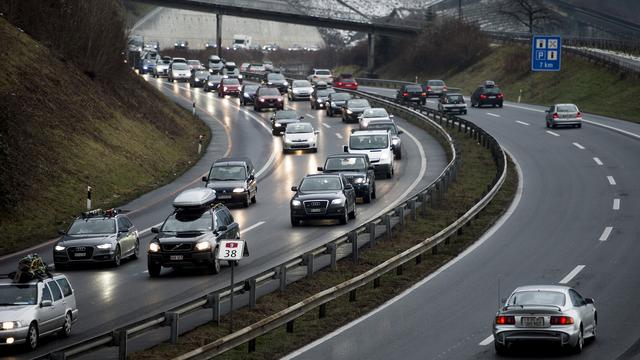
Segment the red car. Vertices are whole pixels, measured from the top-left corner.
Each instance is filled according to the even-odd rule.
[[[262,109],[274,108],[278,110],[284,110],[284,99],[277,88],[265,87],[261,86],[257,91],[256,97],[254,103],[254,110],[261,113]]]
[[[353,90],[357,90],[358,88],[358,84],[351,74],[341,74],[334,82],[334,84],[333,84],[335,88],[340,88]]]
[[[238,79],[232,78],[222,78],[218,90],[218,96],[223,97],[227,95],[232,95],[239,96],[241,85]]]

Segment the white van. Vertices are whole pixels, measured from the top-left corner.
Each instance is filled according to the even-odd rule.
[[[367,154],[376,172],[384,174],[387,179],[393,177],[394,171],[394,158],[392,136],[388,130],[360,130],[351,132],[348,145],[344,145],[344,151],[353,154]]]

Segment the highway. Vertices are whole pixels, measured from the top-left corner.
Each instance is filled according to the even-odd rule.
[[[203,158],[175,181],[121,207],[130,211],[129,216],[140,232],[141,256],[139,260],[125,262],[118,268],[88,266],[64,271],[69,277],[76,293],[79,311],[79,320],[74,326],[71,337],[67,339],[52,337],[42,338],[37,353],[22,353],[21,347],[10,348],[2,355],[17,358],[27,358],[48,353],[55,349],[114,329],[165,310],[228,285],[228,268],[224,265],[220,275],[208,275],[202,271],[184,271],[177,273],[165,268],[160,279],[150,279],[147,272],[146,249],[151,238],[149,228],[161,222],[172,212],[171,202],[177,193],[186,188],[202,185],[200,179],[215,159],[225,156],[246,156],[252,159],[258,172],[258,188],[257,203],[246,209],[234,207],[230,208],[250,249],[250,258],[243,259],[236,273],[237,281],[256,275],[320,245],[375,216],[394,203],[421,190],[441,173],[447,162],[446,155],[440,144],[424,131],[400,119],[398,123],[405,131],[403,138],[403,159],[396,162],[395,178],[388,180],[377,180],[377,199],[370,204],[358,204],[357,219],[344,226],[328,224],[318,224],[291,229],[289,214],[290,187],[297,184],[305,174],[314,173],[328,155],[341,152],[354,124],[343,125],[339,117],[327,118],[323,111],[311,110],[308,101],[288,103],[288,107],[295,109],[320,131],[318,153],[282,155],[280,138],[272,136],[269,119],[272,112],[254,113],[252,107],[240,108],[236,98],[219,99],[215,93],[203,93],[201,89],[191,90],[188,84],[175,84],[145,76],[146,80],[170,99],[190,110],[193,100],[197,105],[197,112],[213,131],[213,139]],[[14,271],[19,255],[6,257],[0,261],[0,273]],[[43,255],[47,262],[52,262],[52,242],[34,250]]]
[[[610,118],[586,114],[582,129],[546,129],[544,121],[544,107],[505,102],[504,108],[470,108],[466,117],[491,133],[516,160],[522,176],[521,188],[512,206],[503,219],[472,247],[437,272],[378,309],[286,357],[290,359],[480,359],[495,358],[490,328],[501,298],[506,298],[515,287],[530,284],[566,284],[574,287],[585,297],[594,297],[598,312],[598,339],[594,342],[588,342],[582,354],[567,358],[596,359],[630,359],[640,357],[640,313],[636,311],[640,292],[639,234],[640,192],[640,125]],[[558,348],[539,346],[519,348],[512,354],[514,358],[555,357]],[[393,97],[395,90],[361,87],[361,90]],[[436,108],[432,99],[427,105]]]

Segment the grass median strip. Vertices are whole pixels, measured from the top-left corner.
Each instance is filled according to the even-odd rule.
[[[392,241],[377,241],[374,246],[361,249],[360,258],[357,264],[346,258],[339,262],[337,272],[327,268],[316,273],[312,277],[300,280],[288,286],[285,292],[274,292],[259,299],[256,309],[243,308],[234,312],[234,328],[239,330],[321,291],[352,278],[374,267],[436,233],[454,221],[476,203],[484,194],[496,173],[496,166],[489,151],[478,144],[474,140],[452,130],[452,135],[456,138],[463,163],[456,182],[451,186],[443,201],[428,208],[426,218],[419,214],[417,221],[407,220],[404,232],[395,231]],[[366,286],[358,289],[356,301],[350,301],[349,296],[344,296],[327,304],[325,317],[319,319],[318,311],[312,311],[295,320],[293,333],[288,333],[284,326],[256,339],[256,352],[247,353],[247,345],[240,346],[217,357],[223,359],[273,359],[278,358],[326,334],[374,309],[425,277],[456,256],[481,236],[501,215],[510,204],[516,192],[518,180],[513,164],[509,162],[509,172],[505,183],[492,202],[460,234],[452,236],[448,244],[438,246],[437,253],[425,254],[420,263],[408,263],[400,274],[391,271],[382,277],[378,286]],[[176,345],[164,343],[148,350],[132,354],[130,358],[141,359],[172,358],[228,335],[228,317],[223,317],[219,326],[214,323],[202,326],[181,337]]]

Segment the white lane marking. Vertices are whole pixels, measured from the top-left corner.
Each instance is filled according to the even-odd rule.
[[[474,243],[456,257],[419,282],[415,284],[398,295],[372,311],[353,321],[339,328],[319,339],[285,356],[280,360],[290,360],[300,355],[326,341],[337,336],[389,307],[398,301],[409,295],[416,289],[427,283],[472,252],[484,243],[496,232],[501,228],[515,211],[521,200],[523,192],[524,177],[519,163],[506,148],[505,151],[511,158],[515,165],[519,180],[516,194],[509,208],[495,224]]]
[[[603,164],[603,163],[598,157],[594,157],[593,159],[596,163],[597,165],[602,166]]]
[[[586,148],[580,144],[576,142],[571,143],[578,148],[582,150],[583,150]]]
[[[323,126],[327,128],[331,128],[331,126],[327,124],[323,123],[322,122],[322,126]]]
[[[530,126],[530,124],[522,121],[517,121],[515,122],[526,126]]]
[[[494,341],[494,339],[493,335],[491,335],[479,343],[479,346],[486,346],[490,344]]]
[[[607,179],[611,186],[612,185],[616,185],[616,182],[613,176],[607,176]]]
[[[310,114],[307,114],[305,115],[311,118],[316,118],[314,116]]]
[[[615,210],[619,210],[620,208],[620,200],[619,198],[615,198],[613,201],[613,205],[612,209]]]
[[[489,113],[486,113],[487,115],[495,117],[501,117],[501,116],[497,114],[491,113],[487,112]]]
[[[605,228],[599,239],[599,241],[607,241],[613,229],[613,227],[609,226]]]
[[[546,133],[547,133],[554,136],[559,137],[560,135],[554,132],[550,131],[546,131]]]
[[[336,135],[339,139],[343,139],[343,137],[340,133],[336,133]]]
[[[566,284],[572,280],[577,274],[585,268],[585,265],[578,265],[559,282],[561,284]]]
[[[261,221],[255,224],[250,226],[243,230],[241,230],[241,234],[243,234],[252,230],[253,230],[258,227],[266,223],[265,221]]]

